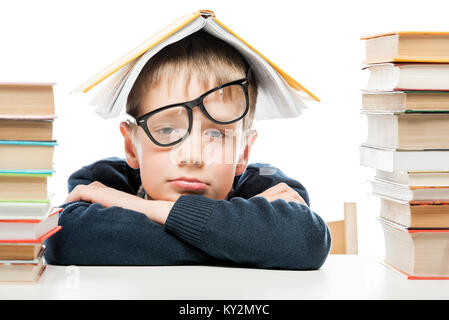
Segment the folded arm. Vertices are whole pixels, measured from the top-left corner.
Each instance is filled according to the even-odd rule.
[[[180,197],[173,206],[165,224],[166,229],[215,258],[253,267],[289,269],[318,269],[324,262],[330,250],[331,238],[327,224],[315,213],[310,208],[308,193],[301,183],[287,176],[281,171],[267,164],[252,164],[239,179],[232,200],[214,200],[198,195],[189,195]]]
[[[166,231],[163,226],[150,220],[144,215],[138,212],[118,207],[105,208],[98,204],[93,204],[82,201],[68,203],[62,207],[66,207],[58,220],[63,229],[48,239],[46,243],[47,248],[45,257],[48,264],[69,265],[177,265],[202,264],[214,264],[210,257],[198,249],[175,237]]]
[[[143,213],[113,205],[106,208],[100,204],[81,199],[74,201],[68,202],[61,206],[64,210],[59,219],[59,224],[64,228],[46,241],[47,249],[45,253],[46,261],[51,264],[68,265],[172,265],[192,264],[214,264],[210,257],[198,249],[177,238],[165,230],[163,226],[150,220]],[[138,172],[127,166],[122,162],[112,158],[108,163],[109,170],[104,170],[100,164],[95,169],[96,164],[80,169],[69,177],[68,187],[71,194],[77,186],[79,188],[92,184],[97,180],[104,184],[120,186],[115,192],[126,194],[131,198],[135,194],[140,183]],[[103,159],[102,164],[106,163]]]
[[[329,230],[325,222],[305,205],[292,201],[288,202],[281,199],[270,202],[266,198],[258,196],[248,199],[235,197],[229,201],[223,200],[214,200],[201,196],[189,195],[180,197],[173,207],[168,217],[165,225],[166,229],[175,234],[181,239],[195,246],[204,252],[220,260],[258,268],[303,269],[318,269],[324,262],[328,254],[331,242]]]
[[[63,230],[48,240],[46,258],[49,263],[57,264],[100,265],[160,265],[228,263],[263,268],[300,269],[317,269],[323,264],[329,251],[331,239],[328,228],[321,218],[309,209],[307,192],[298,182],[279,173],[270,176],[250,175],[243,175],[236,191],[237,195],[230,200],[215,200],[197,195],[182,196],[168,207],[162,208],[164,218],[159,221],[150,217],[152,211],[132,206],[129,200],[124,204],[117,203],[117,196],[108,197],[112,203],[92,203],[87,199],[68,203],[60,218]],[[91,184],[98,178],[89,170],[83,169],[69,178],[69,192],[77,186]],[[119,192],[135,192],[132,186],[125,186],[118,190],[111,190],[112,194]],[[157,201],[139,199],[139,204],[145,203],[154,205]],[[125,197],[136,197],[130,193]]]

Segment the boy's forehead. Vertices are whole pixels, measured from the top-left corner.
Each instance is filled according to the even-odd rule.
[[[218,86],[238,79],[239,75],[225,79],[218,80],[212,75],[200,76],[194,73],[190,74],[182,73],[178,75],[169,76],[169,75],[163,77],[153,84],[145,87],[145,88],[142,92],[142,96],[140,102],[140,114],[144,114],[157,109],[168,105],[186,102],[196,99],[208,91]],[[218,97],[212,96],[207,99],[217,99]],[[231,97],[232,93],[228,96]],[[239,95],[234,96],[238,97]]]
[[[156,83],[148,87],[144,90],[141,103],[143,113],[147,113],[163,106],[192,100],[197,98],[205,92],[219,85],[213,76],[205,77],[200,77],[194,74],[181,73],[177,75],[168,75],[163,77]]]

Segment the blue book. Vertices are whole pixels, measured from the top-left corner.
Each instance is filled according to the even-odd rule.
[[[53,172],[53,159],[54,147],[59,144],[55,141],[27,141],[5,140],[0,140],[0,154],[2,155],[0,158],[0,171],[7,173],[22,173],[26,172],[29,173],[44,174],[49,172]]]
[[[8,140],[0,140],[0,145],[23,145],[42,146],[54,146],[58,145],[56,140],[48,141],[28,141]]]

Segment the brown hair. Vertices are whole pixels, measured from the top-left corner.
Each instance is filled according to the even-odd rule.
[[[232,81],[244,77],[248,69],[248,64],[239,52],[231,46],[219,39],[212,36],[204,31],[199,31],[183,39],[164,48],[160,51],[148,61],[140,73],[133,86],[127,99],[126,112],[130,115],[136,118],[142,114],[141,105],[141,99],[146,91],[156,84],[164,77],[168,75],[173,75],[173,77],[166,77],[168,81],[176,75],[183,71],[187,73],[187,83],[189,82],[191,74],[195,73],[203,83],[207,84],[211,79],[215,81],[217,85]],[[249,99],[249,109],[248,113],[243,120],[243,129],[245,131],[251,128],[255,114],[255,107],[257,95],[257,83],[253,72],[248,89]]]

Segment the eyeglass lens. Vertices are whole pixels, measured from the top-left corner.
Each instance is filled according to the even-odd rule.
[[[239,85],[230,85],[209,93],[203,100],[204,107],[209,115],[215,120],[221,122],[227,122],[235,120],[241,117],[244,113],[246,109],[246,96],[243,87]],[[176,106],[156,113],[147,119],[147,128],[154,139],[161,144],[169,144],[179,140],[187,134],[189,127],[189,115],[185,106]]]

